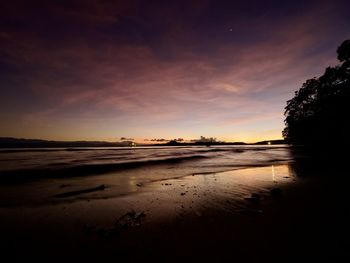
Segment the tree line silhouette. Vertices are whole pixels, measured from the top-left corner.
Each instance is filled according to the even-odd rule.
[[[339,142],[348,144],[350,132],[350,124],[349,126],[350,115],[350,40],[346,40],[337,48],[337,58],[341,63],[334,67],[328,67],[323,75],[318,78],[308,79],[295,94],[294,98],[288,100],[285,109],[285,122],[286,126],[282,133],[284,138],[291,144],[318,145],[334,144]]]

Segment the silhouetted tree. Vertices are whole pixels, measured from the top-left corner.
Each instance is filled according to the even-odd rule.
[[[285,108],[285,121],[286,127],[282,133],[284,138],[291,143],[304,144],[308,145],[312,144],[329,143],[336,141],[348,142],[348,137],[350,133],[350,115],[350,40],[346,40],[337,48],[338,59],[342,64],[332,67],[326,68],[325,73],[320,77],[307,80],[291,100],[287,101],[287,105]]]
[[[345,40],[337,50],[338,57],[337,57],[340,62],[347,61],[349,61],[350,59],[350,40]]]

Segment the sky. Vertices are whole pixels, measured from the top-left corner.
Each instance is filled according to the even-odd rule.
[[[137,141],[155,138],[174,138],[195,139],[201,136],[215,137],[220,140],[253,142],[263,140],[280,139],[284,124],[284,107],[305,80],[322,74],[327,66],[336,65],[336,48],[346,39],[350,39],[350,1],[256,1],[181,0],[173,1],[93,1],[89,0],[73,1],[31,1],[1,0],[0,21],[0,137],[35,138],[57,140],[100,140],[115,141],[122,137],[133,138]]]

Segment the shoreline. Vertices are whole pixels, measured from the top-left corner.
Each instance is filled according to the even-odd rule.
[[[341,243],[335,235],[345,228],[349,215],[346,206],[347,199],[344,191],[338,191],[344,187],[342,177],[332,181],[328,177],[312,176],[310,170],[297,174],[296,162],[274,166],[241,169],[226,172],[186,176],[147,183],[136,186],[134,181],[135,192],[127,195],[108,197],[108,189],[67,198],[64,202],[52,203],[35,206],[0,207],[1,248],[7,253],[20,260],[24,257],[39,260],[52,260],[53,254],[58,262],[68,258],[89,262],[104,259],[116,258],[132,262],[151,259],[171,261],[188,260],[222,260],[226,259],[252,261],[270,261],[277,258],[285,262],[303,255],[311,257],[340,256],[345,244]],[[279,194],[274,195],[271,189],[280,189]],[[66,185],[61,191],[70,191]]]
[[[95,176],[109,174],[121,174],[131,170],[138,171],[139,175],[144,177],[143,169],[168,169],[167,171],[172,172],[170,168],[175,166],[179,171],[171,176],[176,177],[193,173],[197,174],[226,171],[239,168],[252,167],[268,165],[292,160],[293,158],[289,156],[289,148],[286,146],[252,146],[234,147],[175,147],[171,149],[165,148],[129,149],[125,152],[113,149],[91,149],[83,152],[79,151],[68,151],[64,150],[51,151],[44,155],[38,151],[30,152],[6,152],[1,154],[0,163],[1,167],[0,172],[0,184],[6,184],[13,185],[48,179],[72,178],[76,177],[85,178],[89,176]]]

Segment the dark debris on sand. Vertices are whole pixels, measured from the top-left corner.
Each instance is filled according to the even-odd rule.
[[[121,230],[130,228],[139,227],[140,227],[143,221],[146,216],[146,212],[140,212],[130,211],[132,212],[128,212],[117,219],[112,227],[99,227],[87,225],[84,225],[84,226],[83,230],[85,234],[90,234],[95,232],[101,236],[105,237],[106,238],[111,238],[118,234]]]
[[[256,193],[252,193],[250,197],[245,198],[243,199],[253,204],[259,204],[261,200],[261,198],[260,194]]]
[[[146,216],[147,215],[143,212],[138,212],[132,211],[125,214],[118,219],[116,221],[115,226],[119,228],[127,228],[140,226],[142,223],[142,221]]]

